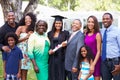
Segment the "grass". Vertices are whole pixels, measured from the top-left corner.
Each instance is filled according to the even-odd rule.
[[[3,66],[1,54],[0,52],[0,80],[3,80],[3,73],[2,75],[3,71]]]
[[[28,72],[27,80],[37,80],[36,77],[35,73],[32,67]],[[3,80],[3,66],[1,52],[0,55],[0,80]]]

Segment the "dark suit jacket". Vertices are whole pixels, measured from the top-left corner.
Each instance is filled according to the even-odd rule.
[[[73,67],[78,68],[79,67],[78,62],[78,54],[80,47],[84,45],[84,36],[82,32],[80,31],[78,32],[77,32],[69,42],[68,42],[66,51],[65,56],[65,68],[67,71],[71,71]]]

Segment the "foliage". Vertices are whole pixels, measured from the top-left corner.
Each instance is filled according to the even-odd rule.
[[[120,0],[39,0],[39,2],[40,4],[52,7],[65,11],[71,10],[75,11],[80,10],[89,11],[93,10],[100,11],[105,11],[109,10],[120,11],[120,7],[119,3],[120,5]]]
[[[40,4],[48,6],[57,8],[61,10],[75,10],[76,7],[79,6],[78,1],[80,0],[39,0],[39,2]]]
[[[110,10],[119,11],[120,9],[120,4],[119,6],[120,2],[119,0],[106,0],[108,1],[102,0],[98,0],[97,2],[96,0],[96,5],[95,9],[101,11],[106,10]]]

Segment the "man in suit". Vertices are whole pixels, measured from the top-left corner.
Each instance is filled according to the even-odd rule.
[[[66,50],[65,59],[65,63],[66,75],[68,78],[68,80],[77,80],[78,78],[79,69],[78,71],[79,66],[78,64],[78,60],[77,56],[78,58],[78,53],[81,46],[84,45],[84,36],[82,32],[80,31],[81,27],[81,25],[82,25],[80,20],[79,19],[75,19],[72,24],[72,34],[69,39],[68,42]]]

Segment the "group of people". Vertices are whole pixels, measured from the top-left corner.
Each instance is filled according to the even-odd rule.
[[[27,80],[27,73],[30,68],[31,68],[30,63],[31,62],[32,62],[34,70],[36,74],[37,80],[100,80],[102,77],[102,80],[119,80],[120,78],[120,30],[112,24],[113,20],[113,18],[112,14],[108,13],[104,13],[102,17],[102,20],[104,28],[103,27],[100,31],[100,27],[97,18],[93,15],[88,17],[87,22],[86,29],[84,33],[81,32],[82,23],[79,19],[75,19],[72,23],[71,27],[72,33],[68,33],[70,32],[66,30],[63,30],[63,23],[62,19],[64,19],[64,17],[58,15],[52,17],[55,17],[54,24],[53,22],[52,30],[50,31],[46,34],[48,26],[46,21],[41,20],[37,21],[36,16],[32,13],[31,12],[24,15],[22,19],[17,24],[15,21],[15,16],[14,12],[10,11],[7,16],[7,20],[5,24],[0,28],[0,48],[2,52],[3,64],[4,69],[3,71],[3,75],[5,80]]]

